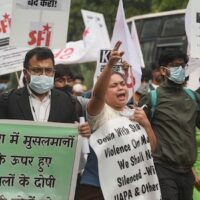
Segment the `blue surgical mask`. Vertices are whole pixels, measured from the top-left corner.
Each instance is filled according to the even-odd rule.
[[[6,83],[0,83],[0,92],[1,92],[5,91],[8,87],[8,84]]]
[[[179,67],[174,67],[168,68],[170,72],[170,76],[169,74],[168,79],[174,82],[175,83],[179,84],[183,84],[185,80],[185,69],[181,66],[177,66]]]
[[[53,88],[54,81],[54,77],[43,75],[31,75],[31,79],[29,85],[32,90],[39,94],[43,94],[47,92],[51,89]]]

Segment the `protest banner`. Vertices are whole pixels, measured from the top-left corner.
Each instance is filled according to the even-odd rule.
[[[10,45],[18,47],[29,47],[44,46],[52,48],[64,48],[67,38],[67,33],[69,16],[70,4],[70,0],[13,0],[12,13],[12,20],[10,40]]]
[[[194,165],[194,167],[196,175],[200,177],[200,131],[198,128],[196,134],[197,146],[197,150],[198,154],[197,155],[197,159]],[[193,195],[193,200],[199,200],[200,198],[200,194],[199,190],[195,187],[194,186]]]
[[[101,187],[105,200],[119,200],[123,199],[146,200],[160,200],[161,196],[159,184],[151,154],[151,150],[147,135],[143,127],[141,127],[138,123],[131,121],[127,118],[123,117],[118,118],[114,119],[107,122],[100,128],[91,135],[90,140],[90,145],[94,150],[96,154],[98,161],[98,167],[100,183]]]
[[[21,199],[26,200],[70,200],[74,198],[74,194],[78,169],[78,164],[80,156],[80,149],[78,139],[78,130],[77,125],[72,124],[50,123],[41,123],[24,121],[0,120],[0,164],[1,168],[0,173],[0,186],[1,190],[0,195],[0,199],[15,200]]]

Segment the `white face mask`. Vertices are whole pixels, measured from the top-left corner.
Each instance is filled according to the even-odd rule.
[[[169,74],[168,79],[174,82],[175,83],[179,84],[183,84],[185,80],[185,70],[182,66],[179,66],[171,68],[167,68],[170,72],[170,76]]]
[[[54,77],[50,76],[42,75],[31,75],[31,79],[29,85],[32,90],[39,94],[43,94],[47,92],[51,89],[53,88],[54,82]]]

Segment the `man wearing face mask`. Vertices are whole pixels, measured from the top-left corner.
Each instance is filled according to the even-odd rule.
[[[24,64],[24,74],[27,85],[22,88],[16,90],[6,96],[2,95],[0,98],[0,108],[1,112],[0,117],[2,119],[12,119],[31,120],[43,122],[52,121],[50,122],[73,123],[77,118],[73,102],[70,97],[70,96],[54,89],[53,90],[54,82],[54,56],[51,50],[47,48],[43,47],[37,47],[27,52],[25,57]]]
[[[194,177],[192,171],[192,167],[196,159],[196,149],[195,130],[196,126],[200,129],[200,113],[198,107],[200,97],[195,92],[191,91],[195,95],[195,100],[185,91],[183,86],[185,81],[185,69],[188,59],[186,55],[178,50],[173,51],[166,51],[160,56],[159,62],[161,73],[164,77],[164,82],[156,89],[157,97],[157,101],[154,113],[152,114],[152,98],[150,94],[146,94],[140,99],[139,106],[146,104],[145,112],[149,117],[152,127],[157,138],[157,149],[153,155],[156,169],[159,180],[163,200],[192,200],[193,187],[194,183]]]
[[[8,85],[10,80],[10,74],[4,74],[6,75],[1,75],[0,78],[0,93],[4,92],[8,89]]]

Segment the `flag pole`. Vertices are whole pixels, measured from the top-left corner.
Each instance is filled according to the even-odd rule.
[[[135,78],[133,74],[132,67],[130,64],[130,76],[131,74],[130,78],[131,76],[132,88],[132,94],[133,94],[132,98],[133,104],[133,108],[137,106],[136,104],[135,97],[135,87],[134,89],[135,83]]]

